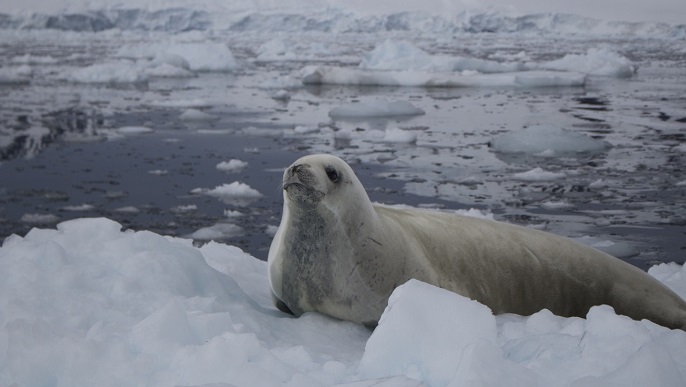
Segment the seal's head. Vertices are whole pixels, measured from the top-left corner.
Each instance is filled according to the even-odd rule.
[[[333,210],[342,199],[347,203],[353,197],[359,195],[359,191],[353,187],[361,185],[349,165],[339,158],[335,156],[323,154],[316,154],[303,157],[294,162],[284,173],[282,185],[285,192],[285,199],[300,207],[313,207],[321,204]]]

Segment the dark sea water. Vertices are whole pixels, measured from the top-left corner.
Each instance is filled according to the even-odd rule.
[[[282,196],[279,186],[283,169],[299,157],[311,153],[334,153],[351,163],[373,201],[454,210],[474,208],[494,214],[496,219],[540,228],[573,238],[592,237],[605,244],[617,244],[609,251],[644,269],[657,262],[684,262],[686,251],[686,122],[686,55],[670,53],[666,42],[656,41],[549,41],[540,37],[527,42],[512,37],[464,38],[478,50],[455,49],[455,53],[480,56],[525,51],[534,59],[549,58],[603,44],[625,53],[640,66],[636,75],[628,79],[595,76],[582,88],[479,88],[453,89],[325,86],[298,87],[297,75],[303,61],[257,62],[254,48],[266,38],[226,40],[243,65],[234,73],[199,73],[188,79],[152,79],[143,84],[81,84],[63,81],[59,75],[109,57],[128,41],[153,41],[156,36],[81,36],[75,41],[45,41],[28,34],[1,44],[7,68],[10,57],[28,54],[55,58],[57,63],[34,65],[30,83],[0,85],[0,238],[28,232],[32,227],[54,227],[58,222],[81,217],[106,216],[131,229],[184,237],[204,228],[228,224],[239,226],[241,230],[212,238],[238,247],[263,260],[281,216]],[[600,153],[549,158],[498,153],[490,145],[498,135],[535,125],[565,128],[608,143],[611,147]],[[327,112],[345,103],[382,100],[408,101],[426,112],[422,116],[332,120]],[[229,200],[191,192],[196,189],[208,189],[234,182],[245,183],[263,195],[257,200]],[[342,39],[340,57],[332,63],[347,66],[375,43],[369,35],[356,47],[352,39]],[[419,133],[416,143],[387,143],[371,140],[373,132],[398,127]],[[514,180],[512,175],[537,168],[565,174],[566,178],[538,182]],[[249,165],[237,174],[216,169],[218,163],[239,158]],[[191,121],[180,118],[191,107],[211,115],[212,119]],[[151,133],[120,134],[118,127],[145,126]],[[295,126],[316,128],[307,134],[294,133]],[[278,90],[286,90],[290,99],[271,98]],[[448,47],[436,43],[435,50],[450,55]]]

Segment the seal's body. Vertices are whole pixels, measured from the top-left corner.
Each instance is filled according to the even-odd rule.
[[[664,326],[686,330],[686,302],[666,287],[639,269],[602,252],[559,236],[511,224],[420,209],[401,209],[372,204],[352,169],[341,159],[328,155],[311,155],[300,159],[284,172],[284,209],[281,224],[269,251],[269,274],[272,291],[279,308],[299,315],[312,310],[342,319],[376,326],[393,289],[413,278],[426,282],[476,300],[490,307],[494,313],[512,313],[528,315],[546,308],[560,316],[585,316],[591,306],[605,304],[613,306],[617,313],[637,319],[648,319]]]

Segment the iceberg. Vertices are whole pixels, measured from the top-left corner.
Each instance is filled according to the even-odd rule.
[[[638,70],[638,66],[625,57],[607,48],[589,48],[585,54],[568,54],[562,58],[544,63],[540,64],[540,68],[565,71],[575,71],[591,75],[610,76],[620,78],[631,78]]]
[[[419,70],[437,72],[474,71],[481,73],[498,73],[524,71],[530,69],[526,64],[515,62],[500,63],[495,61],[472,58],[457,57],[444,55],[440,56],[432,55],[406,41],[387,40],[366,55],[360,64],[359,68],[371,70]]]

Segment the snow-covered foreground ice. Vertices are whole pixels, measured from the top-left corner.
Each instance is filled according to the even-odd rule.
[[[6,240],[0,250],[0,385],[117,386],[223,385],[250,386],[396,385],[565,386],[649,385],[683,386],[686,380],[686,332],[669,330],[647,321],[635,321],[617,315],[608,306],[593,307],[586,319],[556,317],[545,310],[528,317],[506,315],[494,317],[484,305],[414,280],[396,289],[376,331],[311,313],[295,319],[276,311],[271,304],[265,264],[235,247],[212,242],[196,249],[189,240],[166,237],[147,231],[122,230],[119,224],[103,218],[66,221],[53,229],[34,229],[23,237],[14,235]],[[649,273],[686,297],[686,269],[673,263],[653,267]]]

